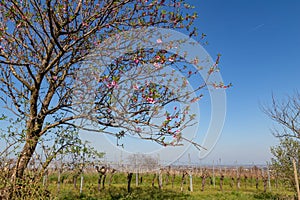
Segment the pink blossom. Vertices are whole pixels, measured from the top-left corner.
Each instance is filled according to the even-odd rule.
[[[174,58],[170,57],[168,60],[171,62],[174,62]]]
[[[158,63],[155,63],[153,64],[156,69],[160,69],[161,67],[162,66]]]
[[[136,59],[134,60],[135,64],[138,64],[140,62],[138,61],[140,60]]]
[[[199,100],[201,99],[198,97],[195,98],[194,98],[190,101],[193,103],[198,101]]]
[[[94,43],[95,46],[98,46],[99,44],[98,40],[97,42],[96,40]]]
[[[196,65],[199,63],[199,59],[197,58],[196,58],[191,62]]]
[[[155,102],[155,100],[153,98],[149,97],[146,99],[148,103],[154,104]]]
[[[107,84],[107,87],[110,88],[115,88],[116,87],[117,88],[118,87],[117,82],[113,80],[112,82]]]
[[[111,85],[112,83],[112,86],[116,86],[117,85],[116,81],[112,81]]]
[[[87,27],[88,25],[85,21],[84,23],[83,21],[82,26]]]
[[[160,38],[155,41],[159,44],[163,43],[162,42],[162,40]]]
[[[169,115],[166,119],[167,121],[171,121],[172,119]]]
[[[133,86],[134,90],[139,90],[139,86],[136,84],[134,85]]]
[[[58,77],[57,76],[53,76],[52,78],[55,82],[56,81]]]
[[[136,130],[136,132],[140,133],[142,131],[140,127],[137,127]]]

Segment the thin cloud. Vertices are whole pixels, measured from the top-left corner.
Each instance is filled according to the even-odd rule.
[[[259,25],[258,25],[251,30],[254,31],[255,31],[261,28],[266,24],[263,23]]]

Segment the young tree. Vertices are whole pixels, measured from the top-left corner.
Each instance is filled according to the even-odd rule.
[[[280,178],[284,180],[290,184],[295,188],[295,182],[292,162],[293,158],[296,162],[298,170],[299,172],[300,162],[300,95],[297,91],[293,96],[289,96],[283,101],[277,101],[273,96],[272,102],[272,106],[268,108],[263,108],[263,110],[269,117],[280,125],[280,128],[273,130],[273,135],[278,138],[280,142],[278,146],[271,147],[271,152],[273,155],[272,162],[272,166],[276,171]]]
[[[6,109],[10,110],[15,117],[24,124],[22,131],[24,137],[12,177],[13,182],[22,176],[41,139],[48,133],[57,131],[61,127],[73,127],[77,129],[91,130],[115,135],[119,138],[131,133],[136,134],[144,139],[153,140],[162,145],[176,145],[183,137],[180,132],[187,127],[187,122],[193,121],[193,115],[187,120],[188,108],[174,110],[165,113],[165,120],[159,123],[150,119],[158,118],[158,109],[175,102],[193,102],[199,99],[200,95],[193,99],[189,92],[183,92],[187,81],[197,70],[192,71],[184,65],[185,59],[175,53],[149,48],[133,50],[123,55],[116,55],[111,52],[117,52],[119,47],[130,46],[130,41],[135,35],[125,41],[114,41],[110,44],[106,42],[110,37],[117,38],[117,35],[132,29],[140,29],[154,26],[158,27],[178,29],[187,29],[192,37],[196,32],[191,27],[196,14],[191,15],[184,11],[193,8],[182,0],[126,0],[122,1],[116,0],[61,0],[57,1],[25,0],[21,1],[9,0],[0,0],[0,97]],[[169,85],[161,85],[148,81],[145,71],[141,70],[143,64],[151,64],[157,70],[174,64],[179,71],[186,74],[186,80],[181,81],[183,87],[173,92],[169,86],[178,81],[174,79],[169,81]],[[97,63],[88,61],[96,53],[107,62]],[[140,132],[146,127],[155,128],[155,134],[144,135]],[[199,84],[195,90],[200,90],[208,84],[199,80]],[[218,59],[215,65],[210,67],[208,75],[217,70]],[[175,141],[168,143],[163,139],[167,136],[174,137]],[[122,83],[135,89],[134,93],[128,92]],[[128,94],[125,103],[120,103],[119,99],[126,96],[123,94]],[[134,85],[133,78],[140,79],[140,85]],[[104,65],[105,71],[90,70],[102,67],[98,65]],[[88,120],[88,126],[83,125],[81,120]],[[160,72],[157,76],[164,79],[164,73]],[[157,37],[157,44],[161,44],[162,40]],[[221,84],[213,83],[220,87],[228,87]],[[134,78],[125,76],[130,73]],[[88,82],[93,81],[93,88]],[[170,45],[177,44],[170,41]],[[117,46],[123,42],[123,46]]]
[[[292,159],[295,159],[299,172],[300,150],[300,142],[296,140],[286,137],[282,138],[280,138],[280,142],[278,146],[271,147],[271,152],[273,156],[271,163],[273,169],[276,170],[277,177],[284,181],[284,182],[289,184],[291,187],[296,189],[293,167],[292,163]]]

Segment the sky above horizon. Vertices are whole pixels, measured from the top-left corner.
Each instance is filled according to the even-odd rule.
[[[221,73],[224,81],[233,83],[233,87],[226,91],[227,97],[227,108],[226,119],[221,137],[214,149],[204,161],[207,162],[221,158],[224,163],[230,164],[235,162],[247,164],[248,163],[264,163],[271,158],[270,147],[279,143],[273,136],[270,130],[275,124],[260,110],[261,105],[267,105],[271,103],[272,94],[279,100],[283,99],[286,95],[291,95],[300,87],[300,1],[294,0],[287,1],[279,0],[274,1],[270,0],[229,0],[225,1],[221,0],[211,0],[207,1],[188,1],[197,7],[195,9],[199,16],[196,23],[200,33],[205,33],[209,44],[204,47],[214,59],[218,53],[222,54],[220,63]]]

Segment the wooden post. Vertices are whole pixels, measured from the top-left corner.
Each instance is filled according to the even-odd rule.
[[[219,169],[220,177],[222,172],[221,165],[221,158],[219,158]]]
[[[193,192],[193,183],[192,172],[191,170],[189,175],[190,179],[190,191]]]
[[[137,158],[138,160],[136,153],[134,156],[135,161],[135,165],[136,173],[135,172],[136,176],[136,187],[138,187],[139,183],[139,174],[137,164]]]
[[[271,180],[270,176],[269,167],[267,167],[268,183],[269,189],[271,192],[272,190],[271,185],[271,181],[270,178]]]
[[[60,189],[61,179],[61,169],[58,169],[58,174],[57,187],[57,193],[60,193]]]
[[[215,174],[214,163],[214,159],[213,162],[213,167],[212,165],[213,169],[213,177],[212,178],[214,188],[215,186]]]
[[[294,158],[292,158],[294,173],[295,179],[296,187],[298,198],[298,200],[300,200],[300,195],[299,186],[298,177],[297,173],[296,162]]]
[[[84,177],[83,176],[83,170],[81,173],[80,189],[80,194],[82,194],[83,188]]]
[[[201,191],[204,191],[205,184],[207,175],[206,169],[205,168],[201,176],[202,180],[202,186]]]
[[[159,169],[158,174],[158,182],[159,190],[161,190],[163,185],[163,182],[162,171],[163,170]]]
[[[189,173],[190,183],[190,191],[193,192],[193,183],[192,172],[192,168]],[[189,162],[189,167],[191,167],[191,159],[190,154],[188,154]]]
[[[139,174],[136,170],[136,187],[138,187],[139,183]]]

